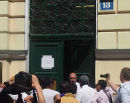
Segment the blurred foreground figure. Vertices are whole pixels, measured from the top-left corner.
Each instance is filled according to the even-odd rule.
[[[121,71],[120,76],[120,80],[122,83],[120,87],[119,87],[111,82],[110,79],[110,74],[106,80],[107,82],[117,94],[117,96],[114,103],[130,103],[130,68],[126,67],[124,67]]]
[[[45,100],[43,95],[42,90],[37,77],[35,75],[31,75],[28,73],[24,72],[20,72],[14,76],[13,81],[11,79],[11,83],[10,81],[8,81],[4,84],[6,84],[6,87],[2,89],[1,93],[0,94],[0,102],[3,103],[12,103],[13,101],[13,99],[9,97],[12,97],[8,95],[18,95],[18,97],[16,101],[16,103],[24,103],[23,99],[22,98],[22,93],[24,92],[28,93],[31,90],[35,88],[37,93],[37,97],[35,97],[39,99],[34,103],[45,103]],[[29,102],[31,103],[31,101]],[[5,98],[6,97],[8,98]]]

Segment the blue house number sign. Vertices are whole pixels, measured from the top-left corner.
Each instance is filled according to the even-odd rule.
[[[113,1],[111,2],[107,2],[103,1],[105,2],[100,2],[100,10],[113,10]]]

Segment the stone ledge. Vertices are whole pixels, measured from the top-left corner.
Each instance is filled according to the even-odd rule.
[[[25,60],[26,59],[27,51],[28,50],[0,50],[0,60],[6,60],[10,61],[15,60]]]
[[[25,0],[9,0],[7,1],[14,2],[25,2]]]
[[[106,29],[98,30],[98,32],[117,32],[126,31],[130,31],[130,28],[126,29],[128,28],[124,29]]]
[[[96,49],[95,54],[96,56],[96,60],[130,60],[130,49],[101,49],[103,50]]]
[[[113,11],[98,11],[98,15],[111,14],[115,14],[117,12]]]
[[[122,10],[118,11],[119,14],[128,13],[130,13],[130,10]]]

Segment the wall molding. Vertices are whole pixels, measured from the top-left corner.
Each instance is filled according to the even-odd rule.
[[[0,60],[6,60],[10,61],[15,60],[25,60],[26,59],[27,51],[28,50],[0,50]]]
[[[96,60],[130,60],[130,49],[96,49],[95,52]]]
[[[97,49],[96,48],[95,53],[96,60],[130,60],[130,49]],[[0,60],[6,60],[10,61],[15,60],[26,60],[27,52],[27,50],[0,50]]]

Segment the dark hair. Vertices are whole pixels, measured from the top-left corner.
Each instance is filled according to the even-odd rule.
[[[8,100],[7,101],[11,101],[10,96],[9,98],[8,94],[17,95],[18,95],[18,100],[17,98],[16,103],[23,103],[23,101],[21,91],[22,91],[17,85],[13,84],[11,85],[10,85],[4,88],[3,89],[0,94],[1,94],[1,97],[5,97],[3,96],[7,97]],[[11,102],[7,102],[9,103]],[[3,101],[3,103],[4,103],[4,102]]]
[[[22,71],[20,72],[19,73],[15,75],[15,80],[13,84],[10,84],[6,82],[5,85],[6,83],[6,87],[4,88],[3,89],[1,93],[5,95],[11,94],[16,95],[17,93],[18,97],[18,100],[17,98],[16,103],[23,103],[22,94],[20,93],[25,92],[29,92],[32,88],[32,76],[28,73]]]
[[[99,80],[97,85],[100,85],[101,89],[105,89],[107,85],[107,82],[104,80]]]
[[[126,67],[125,67],[121,70],[121,74],[125,80],[130,80],[130,68]]]
[[[69,83],[67,87],[67,91],[65,92],[69,93],[76,94],[77,91],[77,87],[75,83]]]
[[[28,73],[22,71],[20,72],[19,73],[15,75],[15,80],[14,84],[17,84],[19,87],[27,89],[28,87],[28,89],[32,89],[32,76]]]
[[[60,93],[66,93],[67,91],[67,87],[69,84],[69,82],[67,81],[62,81],[59,86]]]
[[[43,87],[43,89],[51,86],[52,83],[53,85],[53,79],[46,77],[41,79],[40,80],[41,84],[40,82],[42,89]]]

